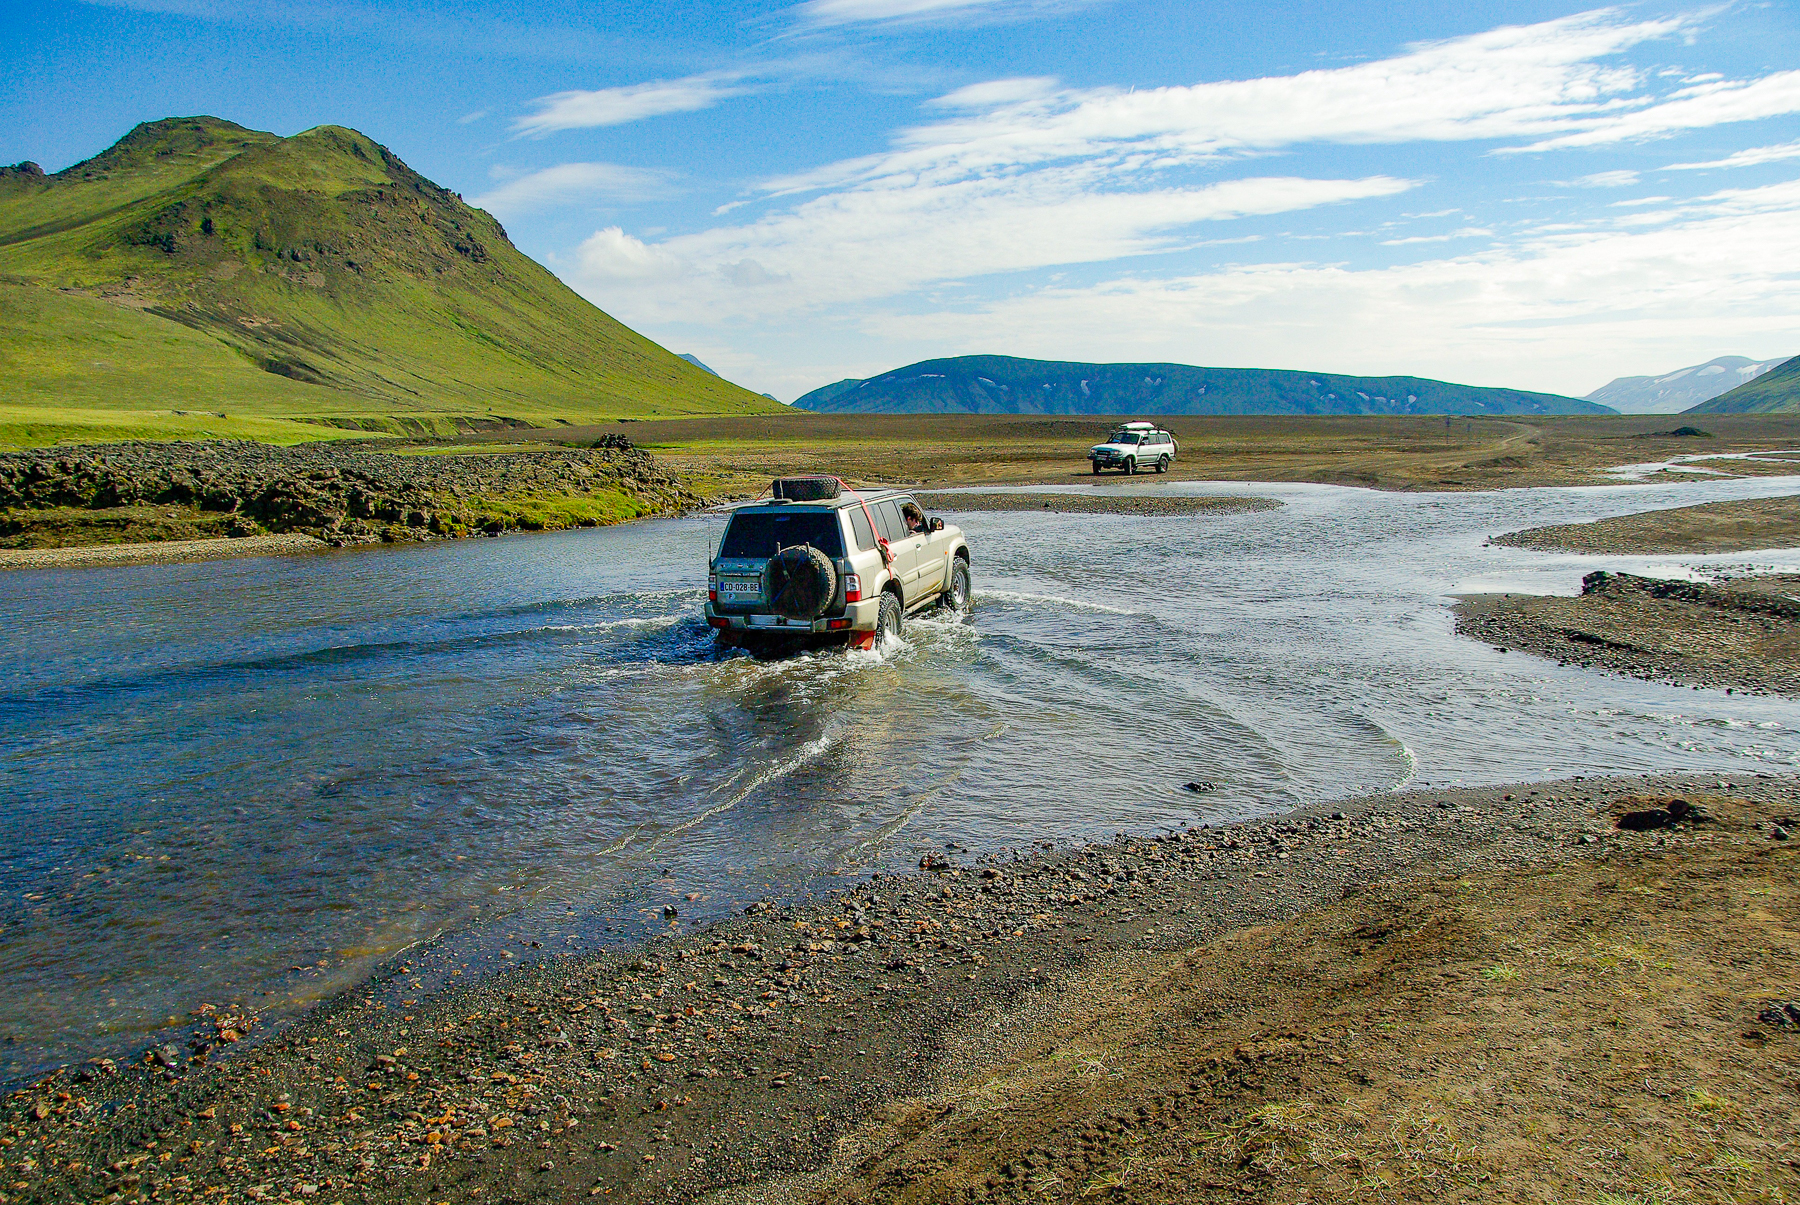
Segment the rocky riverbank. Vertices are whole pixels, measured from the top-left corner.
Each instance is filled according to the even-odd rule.
[[[1455,609],[1458,633],[1499,647],[1518,650],[1566,663],[1691,687],[1721,688],[1749,693],[1800,696],[1800,589],[1800,577],[1770,576],[1717,585],[1597,572],[1583,578],[1583,594],[1577,598],[1512,595],[1475,596],[1462,600]]]
[[[240,441],[148,442],[39,449],[0,455],[0,548],[22,549],[298,533],[332,545],[437,538],[603,524],[648,515],[674,513],[699,505],[702,499],[622,436],[608,435],[589,448],[486,453],[416,448],[412,454],[337,443],[279,447]]]
[[[1501,535],[1490,541],[1495,544],[1549,551],[1562,551],[1603,555],[1644,555],[1726,553],[1754,550],[1800,547],[1800,498],[1790,497],[1719,502],[1644,512],[1586,523],[1540,527]]]
[[[1146,496],[1120,492],[1082,494],[1064,493],[958,493],[926,492],[914,495],[927,509],[948,513],[982,511],[1040,511],[1057,514],[1066,513],[1088,514],[1095,513],[1157,516],[1243,513],[1276,509],[1283,505],[1275,500],[1252,497],[1190,497]]]
[[[192,1043],[59,1072],[10,1096],[0,1123],[0,1189],[11,1201],[1088,1200],[1364,1199],[1372,1183],[1406,1196],[1480,1198],[1497,1186],[1533,1199],[1718,1191],[1718,1179],[1795,1193],[1800,1034],[1782,1005],[1800,996],[1795,780],[1749,776],[1588,781],[1377,796],[1228,828],[1192,828],[1069,851],[1020,851],[974,863],[931,857],[916,875],[877,878],[811,903],[758,902],[736,920],[615,955],[553,959],[433,996],[408,991],[429,950],[224,1063],[244,1020],[208,1015]]]

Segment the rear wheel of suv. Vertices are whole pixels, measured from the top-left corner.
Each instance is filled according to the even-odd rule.
[[[971,578],[969,564],[960,557],[953,557],[949,582],[940,596],[939,602],[942,607],[953,612],[961,612],[968,604],[971,592]]]
[[[1126,475],[1135,475],[1137,471],[1137,461],[1133,458],[1128,458],[1125,463],[1123,471]]]
[[[1159,474],[1167,472],[1170,464],[1170,459],[1167,455],[1163,455],[1158,459],[1156,470]]]
[[[881,598],[878,612],[876,636],[877,647],[888,640],[900,638],[902,627],[902,610],[898,599],[892,592],[884,592]]]

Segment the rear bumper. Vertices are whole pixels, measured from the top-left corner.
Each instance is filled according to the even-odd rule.
[[[710,601],[704,605],[704,616],[708,625],[717,629],[780,635],[873,632],[877,625],[880,602],[879,597],[846,605],[843,615],[822,618],[810,621],[794,620],[768,613],[757,612],[745,613],[740,612],[720,613]]]

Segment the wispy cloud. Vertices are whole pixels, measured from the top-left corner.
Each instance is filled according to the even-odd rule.
[[[1637,45],[1679,33],[1688,27],[1682,18],[1628,22],[1608,10],[1523,27],[1507,27],[1453,40],[1418,45],[1391,59],[1292,75],[1127,91],[1117,89],[1053,90],[1002,80],[994,102],[982,108],[967,103],[980,93],[969,87],[944,100],[974,111],[899,132],[892,150],[769,182],[773,192],[839,187],[902,173],[1016,167],[1061,159],[1137,152],[1156,165],[1192,164],[1316,143],[1367,144],[1536,138],[1588,129],[1592,118],[1644,100],[1631,97],[1647,82],[1635,68],[1600,62]]]
[[[1634,170],[1610,170],[1588,174],[1568,181],[1559,182],[1567,186],[1583,188],[1602,188],[1625,187],[1637,184],[1640,179],[1640,173]]]
[[[1660,170],[1669,171],[1725,169],[1749,166],[1800,158],[1800,141],[1747,149],[1718,160],[1703,162],[1671,164]]]
[[[1238,161],[1306,143],[1358,144],[1532,138],[1561,133],[1632,100],[1647,84],[1638,70],[1602,61],[1636,45],[1686,30],[1683,18],[1629,22],[1611,10],[1411,47],[1391,59],[1286,76],[1141,90],[1067,89],[1044,77],[1006,78],[965,87],[925,104],[936,120],[896,132],[887,150],[762,183],[763,198],[788,207],[755,220],[643,244],[670,275],[664,285],[637,285],[640,315],[653,321],[674,314],[748,315],[893,295],[946,280],[1155,253],[1181,247],[1194,224],[1392,195],[1415,183],[1381,174],[1334,180],[1268,176],[1200,183],[1193,176],[1227,170]],[[631,280],[645,282],[643,253],[609,235],[582,251],[580,277],[598,291],[612,276],[615,257]],[[874,13],[875,0],[858,0],[860,12]]]
[[[513,121],[513,131],[531,137],[542,137],[559,131],[620,125],[660,115],[702,110],[752,89],[739,76],[723,73],[716,73],[588,91],[572,90],[552,94],[533,101],[538,110]]]
[[[1425,236],[1409,236],[1383,240],[1382,246],[1400,246],[1444,242],[1465,238],[1492,237],[1495,232],[1491,229],[1476,227],[1466,227],[1444,234]]]
[[[504,218],[578,202],[635,201],[665,194],[670,186],[667,173],[601,162],[578,162],[563,164],[516,176],[474,199],[472,203]]]
[[[904,22],[1005,19],[1077,7],[1085,0],[921,0],[806,0],[792,11],[800,25],[813,28],[869,23],[900,23]]]
[[[489,115],[489,110],[479,110],[467,114],[457,119],[457,124],[462,125],[468,125],[481,120]]]
[[[726,227],[648,245],[612,228],[582,244],[577,279],[600,292],[612,281],[661,279],[653,300],[644,294],[658,320],[672,320],[703,308],[718,316],[758,314],[777,308],[804,308],[890,296],[942,282],[1058,265],[1100,262],[1172,249],[1183,244],[1178,232],[1199,223],[1283,213],[1404,192],[1414,182],[1382,176],[1357,179],[1249,178],[1190,188],[1108,190],[1105,168],[1072,166],[1011,177],[963,179],[909,189],[859,189],[827,196],[745,226]]]
[[[1765,356],[1793,351],[1800,318],[1800,191],[1800,181],[1760,189],[1720,192],[1677,207],[1657,227],[1557,233],[1535,232],[1475,253],[1362,271],[1335,264],[1267,263],[1164,279],[1120,277],[1093,286],[1043,289],[981,305],[865,318],[862,333],[951,354],[1003,346],[1016,355],[1122,360],[1179,358],[1198,363],[1292,363],[1297,344],[1321,370],[1376,373],[1399,372],[1536,388],[1592,388],[1643,363],[1707,359],[1721,347],[1746,348]]]
[[[1755,80],[1721,80],[1688,87],[1669,97],[1633,110],[1572,118],[1567,122],[1574,130],[1510,150],[1525,152],[1592,146],[1661,137],[1684,131],[1800,113],[1800,70],[1775,73]]]

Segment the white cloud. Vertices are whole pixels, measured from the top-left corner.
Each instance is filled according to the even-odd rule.
[[[626,233],[620,227],[612,226],[597,232],[582,243],[578,250],[578,275],[583,278],[610,282],[674,278],[682,272],[683,266],[675,257]]]
[[[927,102],[928,107],[952,109],[987,109],[1006,104],[1043,99],[1057,91],[1059,81],[1054,77],[1014,77],[973,84]]]
[[[489,115],[489,110],[481,110],[468,113],[457,119],[457,124],[462,125],[468,125],[481,120]]]
[[[996,100],[991,108],[900,132],[892,150],[770,182],[772,192],[838,187],[902,172],[969,171],[1135,151],[1172,163],[1192,163],[1316,142],[1367,144],[1536,137],[1587,129],[1592,119],[1626,105],[1645,79],[1629,66],[1602,66],[1595,61],[1685,29],[1680,18],[1626,23],[1610,10],[1413,47],[1393,59],[1285,76],[1126,91],[1115,89],[1041,91]],[[963,89],[951,98],[967,98],[973,89]]]
[[[537,111],[513,121],[514,131],[534,138],[566,130],[620,125],[659,115],[702,110],[750,90],[734,76],[712,74],[588,91],[565,91],[536,99]]]
[[[1682,131],[1800,113],[1800,70],[1775,73],[1756,80],[1711,82],[1683,89],[1671,99],[1632,111],[1612,113],[1590,118],[1573,118],[1567,123],[1579,129],[1512,150],[1521,152],[1584,147],[1665,136]]]
[[[1753,148],[1738,152],[1719,160],[1704,162],[1671,164],[1660,170],[1668,171],[1689,170],[1724,169],[1758,165],[1800,157],[1800,141]]]
[[[1089,288],[1048,289],[970,309],[870,318],[865,332],[942,355],[1001,347],[1016,355],[1109,360],[1162,359],[1205,364],[1260,364],[1362,373],[1400,373],[1580,393],[1649,363],[1710,358],[1719,346],[1794,347],[1800,324],[1800,180],[1762,189],[1721,192],[1683,206],[1658,228],[1540,235],[1468,255],[1371,270],[1307,263],[1262,264],[1164,280],[1118,279]]]
[[[1452,241],[1465,238],[1492,237],[1494,233],[1491,229],[1476,227],[1466,227],[1449,233],[1429,236],[1410,236],[1384,240],[1381,245],[1388,246],[1399,246]]]
[[[1040,0],[806,0],[793,11],[802,25],[818,27],[868,23],[884,23],[1014,15],[1048,7]]]
[[[1568,186],[1587,188],[1605,188],[1630,186],[1639,183],[1640,174],[1633,170],[1612,170],[1593,173],[1565,182]]]
[[[474,199],[472,203],[505,219],[526,213],[584,200],[641,200],[667,191],[668,177],[660,172],[600,162],[580,162],[563,164],[517,176]]]
[[[696,313],[743,317],[886,297],[942,282],[1062,264],[1100,262],[1182,246],[1176,232],[1197,223],[1293,211],[1406,191],[1414,182],[1387,177],[1340,180],[1249,178],[1195,188],[1104,191],[1106,172],[1086,166],[1035,171],[1022,178],[974,178],[909,189],[862,189],[833,194],[746,226],[721,228],[621,250],[617,231],[601,232],[598,256],[583,258],[575,282],[613,299],[603,286],[613,280],[654,280],[657,287],[640,290],[630,303],[639,319],[680,320]],[[653,250],[664,256],[654,277],[640,267]]]

